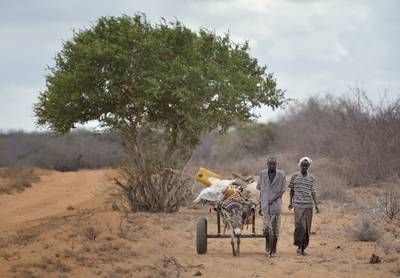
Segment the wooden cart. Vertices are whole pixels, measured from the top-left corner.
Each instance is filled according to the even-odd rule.
[[[199,218],[197,222],[196,233],[196,246],[197,254],[205,254],[207,251],[208,239],[217,238],[230,238],[230,235],[221,233],[221,211],[215,205],[214,210],[216,211],[217,217],[217,234],[208,234],[208,221],[207,217],[203,216]],[[251,218],[252,220],[250,224],[251,226],[251,234],[242,234],[239,238],[266,238],[264,234],[256,234],[255,229],[255,214],[254,212]]]

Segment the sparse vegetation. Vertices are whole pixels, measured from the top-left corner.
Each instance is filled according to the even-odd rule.
[[[79,265],[86,267],[97,267],[100,262],[105,262],[109,263],[120,262],[130,258],[131,259],[137,256],[137,253],[131,250],[131,248],[122,242],[113,241],[111,242],[107,241],[107,242],[100,243],[95,245],[85,245],[78,249],[65,249],[63,255],[66,258],[71,258],[75,260]]]
[[[32,184],[39,181],[40,179],[36,174],[33,168],[25,167],[11,167],[7,168],[0,168],[0,194],[5,193],[10,194],[16,192],[20,192],[32,186]]]
[[[47,275],[57,273],[71,273],[71,267],[65,264],[61,260],[57,259],[47,258],[42,258],[39,262],[15,265],[11,268],[11,272],[18,273],[23,273],[29,277],[44,277],[41,275]]]

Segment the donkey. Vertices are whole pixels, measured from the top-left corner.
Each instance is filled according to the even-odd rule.
[[[229,198],[223,201],[220,206],[220,210],[222,215],[222,219],[225,225],[224,230],[224,235],[228,227],[230,233],[232,250],[233,256],[240,256],[240,238],[241,234],[244,224],[248,223],[248,219],[254,212],[253,204],[251,202],[247,201],[239,194],[234,194]],[[236,249],[235,246],[235,238],[236,240]]]

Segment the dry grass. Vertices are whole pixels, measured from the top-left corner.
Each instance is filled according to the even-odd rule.
[[[121,262],[130,258],[131,259],[139,255],[129,247],[125,242],[119,241],[109,241],[101,243],[97,244],[84,244],[81,248],[77,249],[65,249],[63,254],[64,258],[71,258],[75,260],[79,265],[86,267],[96,267],[102,263],[110,263]]]
[[[39,181],[40,179],[35,173],[33,168],[25,167],[11,167],[9,168],[0,168],[0,194],[11,194],[16,192],[20,192],[32,186],[32,184]]]
[[[58,259],[47,258],[43,257],[39,262],[15,265],[11,268],[11,272],[20,274],[24,273],[24,277],[42,277],[52,275],[55,273],[64,274],[71,272],[71,268]]]
[[[39,235],[39,231],[37,230],[32,229],[28,229],[26,230],[21,230],[19,231],[15,234],[0,238],[0,248],[5,248],[5,247],[14,245],[21,246],[25,246],[31,243],[37,239]]]

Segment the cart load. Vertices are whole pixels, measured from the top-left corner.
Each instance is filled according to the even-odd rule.
[[[234,179],[224,179],[219,175],[209,170],[204,168],[200,168],[196,176],[196,180],[198,181],[206,187],[199,193],[197,197],[194,201],[194,203],[200,203],[204,205],[209,204],[215,204],[221,202],[235,194],[239,194],[245,199],[250,201],[256,206],[259,202],[259,193],[256,187],[257,184],[252,177],[245,178],[238,174],[233,173]]]

